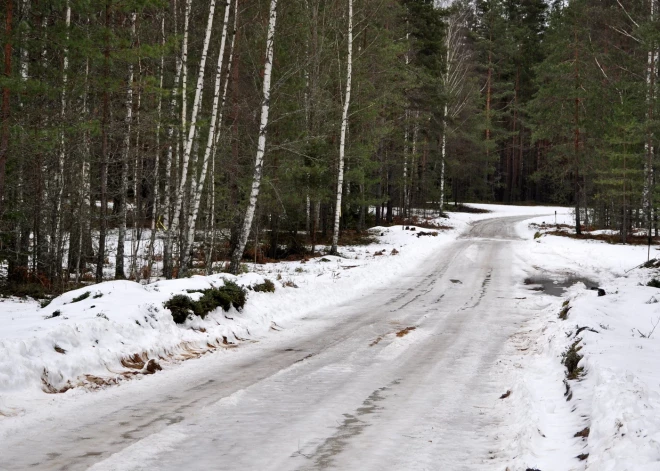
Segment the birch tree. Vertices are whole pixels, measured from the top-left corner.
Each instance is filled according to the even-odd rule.
[[[133,117],[133,91],[134,69],[132,61],[128,67],[128,75],[125,105],[126,112],[125,119],[125,133],[123,143],[120,195],[121,201],[121,208],[120,223],[118,231],[118,242],[116,254],[115,269],[115,279],[125,279],[124,265],[125,243],[128,201],[127,196],[131,133],[131,128]],[[136,18],[136,14],[134,11],[131,15],[131,38],[133,42],[135,37]]]
[[[66,151],[66,147],[64,130],[66,115],[69,60],[68,42],[70,38],[71,8],[69,1],[67,0],[66,4],[65,21],[65,26],[66,30],[62,74],[61,106],[60,111],[61,128],[60,133],[60,149],[58,159],[57,186],[58,190],[57,195],[55,214],[56,222],[54,233],[55,249],[55,260],[57,273],[61,272],[62,266],[62,201],[64,190],[64,172]]]
[[[181,259],[181,268],[182,274],[185,274],[190,260],[190,251],[194,241],[195,227],[204,185],[206,178],[207,167],[216,141],[216,134],[219,133],[217,123],[222,123],[222,112],[226,99],[226,94],[227,88],[225,85],[222,95],[222,103],[220,103],[223,65],[228,30],[231,0],[226,0],[225,5],[222,33],[216,71],[214,95],[210,126],[200,174],[198,180],[193,172],[191,179],[191,186],[194,190],[191,194],[192,201],[190,205],[190,212],[188,218],[188,231],[184,240],[184,248]]]
[[[339,235],[342,204],[342,194],[344,174],[344,162],[346,143],[346,138],[348,127],[348,115],[350,104],[352,80],[353,54],[353,0],[348,0],[348,22],[347,55],[346,84],[341,125],[339,149],[338,176],[337,183],[333,233],[331,251],[332,254],[337,254],[337,248]]]
[[[445,69],[441,79],[444,98],[444,103],[442,116],[440,177],[439,211],[442,215],[444,210],[447,146],[447,136],[450,124],[456,119],[466,106],[471,92],[469,78],[471,54],[469,50],[465,45],[466,24],[467,12],[465,7],[453,11],[446,21],[445,44],[446,49],[445,56]]]
[[[200,59],[198,77],[193,105],[191,113],[190,125],[185,142],[182,159],[182,170],[179,185],[176,191],[176,200],[172,222],[168,230],[168,241],[171,245],[171,238],[173,234],[175,237],[178,232],[181,215],[183,208],[183,202],[185,190],[185,186],[187,182],[191,153],[195,139],[197,128],[197,118],[201,104],[205,82],[204,83],[205,68],[211,36],[215,9],[216,1],[211,0],[210,5],[201,58]]]
[[[262,90],[262,97],[261,114],[258,139],[257,150],[248,205],[242,226],[239,235],[237,245],[232,254],[229,271],[234,274],[238,274],[240,267],[240,262],[246,247],[252,224],[259,195],[263,168],[263,162],[266,146],[266,138],[270,107],[271,87],[275,32],[277,16],[277,6],[278,0],[270,0],[269,19],[266,42],[266,50],[264,68],[264,76]]]

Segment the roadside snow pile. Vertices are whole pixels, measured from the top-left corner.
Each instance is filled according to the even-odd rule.
[[[263,282],[263,277],[254,274],[238,278],[225,274],[208,277],[196,276],[188,279],[159,282],[145,286],[129,281],[112,281],[68,292],[57,298],[45,308],[3,315],[3,326],[0,342],[0,392],[17,392],[25,388],[31,389],[40,388],[47,392],[62,392],[76,386],[96,386],[109,382],[114,382],[133,373],[153,373],[147,369],[149,360],[182,359],[204,350],[234,343],[238,337],[246,337],[250,324],[239,318],[229,320],[219,308],[204,319],[190,317],[181,328],[174,323],[170,312],[162,305],[174,295],[196,296],[191,291],[222,287],[226,281],[236,281],[245,286]],[[266,297],[261,293],[251,293],[251,297]],[[150,369],[157,368],[152,361]]]
[[[660,289],[632,285],[628,278],[606,286],[612,294],[601,297],[583,290],[575,290],[569,297],[572,308],[567,320],[557,325],[557,335],[576,343],[582,358],[577,366],[583,369],[579,374],[579,381],[572,381],[571,386],[576,402],[576,413],[587,415],[591,420],[587,449],[588,467],[599,470],[660,469],[660,331],[652,333],[654,326],[660,319]],[[581,327],[589,327],[576,334]]]
[[[457,231],[467,225],[459,220],[452,231],[436,232],[436,237],[417,237],[423,228],[377,227],[370,230],[378,242],[366,246],[340,247],[341,256],[326,256],[300,262],[285,262],[253,266],[258,273],[249,273],[238,276],[223,274],[160,281],[147,285],[126,281],[105,282],[66,293],[42,308],[35,302],[4,300],[0,303],[0,394],[18,396],[30,391],[56,393],[80,386],[95,388],[137,375],[151,373],[163,366],[220,348],[230,348],[247,339],[257,339],[271,330],[278,330],[283,322],[304,316],[308,312],[360,296],[362,291],[387,283],[411,271],[441,246],[456,237]],[[245,307],[239,312],[232,306],[227,313],[220,308],[211,311],[203,319],[192,315],[181,324],[175,323],[171,311],[163,306],[175,296],[185,296],[196,302],[204,295],[203,291],[233,283],[248,288],[265,284],[267,279],[273,283],[274,293],[267,287],[248,289]]]
[[[652,269],[632,268],[646,260],[647,247],[614,245],[596,241],[580,241],[563,237],[546,236],[534,241],[528,221],[518,228],[528,238],[527,271],[530,276],[544,276],[558,280],[577,275],[593,281],[592,287],[579,282],[568,289],[562,298],[527,294],[529,306],[535,303],[540,314],[528,322],[514,340],[513,362],[519,365],[512,397],[517,402],[515,414],[518,422],[517,457],[511,471],[531,467],[541,469],[619,471],[660,470],[660,328],[653,330],[660,320],[660,289],[646,286],[655,275]],[[605,295],[594,290],[594,284],[605,290]]]

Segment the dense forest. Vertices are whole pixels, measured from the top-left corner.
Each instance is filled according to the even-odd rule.
[[[622,243],[637,230],[657,231],[655,173],[658,124],[655,114],[660,33],[656,0],[459,0],[445,4],[423,0],[5,0],[2,12],[2,124],[0,128],[0,258],[4,263],[3,283],[12,286],[37,285],[53,291],[109,279],[147,280],[155,276],[174,277],[209,271],[224,261],[226,269],[237,274],[244,256],[255,261],[306,255],[322,244],[336,252],[340,234],[354,236],[371,225],[406,221],[425,212],[440,214],[461,202],[478,201],[568,204],[576,208],[575,231],[594,226],[619,231]]]

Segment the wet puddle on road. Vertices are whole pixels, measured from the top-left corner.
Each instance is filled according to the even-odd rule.
[[[561,297],[565,292],[565,290],[576,283],[581,282],[585,284],[588,289],[594,289],[598,287],[598,282],[585,277],[575,276],[556,278],[537,276],[525,278],[524,284],[528,286],[528,289],[535,291],[542,292],[549,295]]]

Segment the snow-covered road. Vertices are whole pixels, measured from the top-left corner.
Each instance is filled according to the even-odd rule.
[[[469,232],[429,259],[417,273],[348,304],[339,304],[332,310],[320,311],[263,340],[187,362],[174,370],[85,396],[24,420],[0,446],[0,469],[178,470],[182,469],[307,470],[325,469],[378,470],[461,470],[504,469],[510,457],[504,453],[508,427],[499,397],[507,390],[506,341],[531,314],[516,296],[519,274],[514,273],[519,243],[513,227],[529,215],[483,220],[474,224]]]

